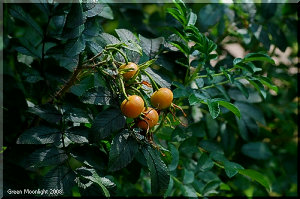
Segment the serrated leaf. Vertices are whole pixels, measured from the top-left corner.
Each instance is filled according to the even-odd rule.
[[[164,75],[159,73],[159,72],[152,69],[148,67],[144,70],[149,73],[157,84],[158,83],[161,87],[170,88],[171,86],[171,81],[168,77]]]
[[[72,192],[72,188],[75,183],[75,179],[76,177],[74,171],[70,170],[72,169],[64,165],[60,165],[50,170],[42,179],[41,185],[40,183],[41,188],[48,190],[53,189],[62,190],[65,196],[71,196]],[[48,194],[50,195],[49,191]]]
[[[83,35],[78,36],[80,37],[70,40],[69,39],[65,46],[64,51],[65,51],[65,55],[67,55],[69,57],[73,57],[79,54],[84,50],[86,46],[85,44],[85,40]]]
[[[86,143],[90,142],[88,140],[89,129],[85,127],[80,126],[78,127],[73,127],[67,130],[64,135],[70,139],[73,143]]]
[[[244,170],[239,170],[239,173],[243,175],[251,178],[251,179],[256,181],[263,186],[269,191],[271,191],[271,186],[269,182],[268,181],[265,176],[258,172],[254,170],[250,169],[242,169]]]
[[[152,149],[150,146],[145,146],[143,149],[143,153],[147,161],[147,164],[150,171],[151,179],[151,190],[152,194],[157,195],[163,195],[166,190],[167,190],[170,178],[167,168],[167,167],[163,161],[161,160],[159,155],[157,151]]]
[[[100,16],[107,19],[113,19],[113,13],[111,9],[108,5],[109,4],[103,3],[86,3],[88,4],[83,4],[83,7],[85,11],[84,14],[85,17],[89,17]]]
[[[67,107],[65,109],[64,116],[65,120],[70,121],[76,123],[89,123],[89,118],[90,120],[89,116],[85,110],[77,108]]]
[[[123,168],[127,166],[133,159],[138,150],[138,144],[136,140],[131,136],[129,132],[125,130],[120,133],[114,137],[111,147],[109,155],[109,165],[110,171],[115,171]]]
[[[17,141],[17,144],[46,144],[58,142],[61,138],[61,134],[59,130],[55,128],[52,128],[44,126],[39,126],[27,130],[21,134]]]
[[[126,29],[117,29],[115,30],[119,37],[121,41],[122,42],[126,44],[125,49],[126,47],[125,51],[127,55],[129,60],[132,62],[138,63],[140,58],[140,55],[142,55],[142,48],[137,44],[139,43],[137,37],[130,31]]]
[[[106,197],[110,197],[110,194],[107,188],[115,186],[116,185],[107,178],[105,177],[100,177],[97,172],[93,169],[90,169],[85,167],[81,167],[77,169],[76,168],[76,172],[80,174],[80,176],[89,180],[99,185],[101,188],[103,192]]]
[[[84,103],[88,104],[103,105],[110,105],[113,97],[111,92],[105,87],[97,87],[99,88],[94,88],[89,90],[81,96],[81,101]]]
[[[93,122],[92,129],[96,138],[102,139],[108,136],[113,132],[117,131],[124,127],[126,121],[124,117],[119,109],[106,109],[97,115]]]
[[[36,21],[32,19],[32,18],[29,14],[24,11],[22,7],[15,4],[11,6],[10,5],[9,13],[14,17],[21,20],[29,25],[34,28],[35,31],[36,29],[36,33],[37,31],[42,38],[43,35],[43,31],[41,27],[36,23]]]
[[[55,147],[50,147],[52,148],[42,148],[35,151],[28,157],[29,164],[27,165],[31,165],[29,167],[37,168],[38,167],[48,166],[53,165],[57,165],[63,163],[66,159],[67,161],[68,157],[64,150],[59,149]]]
[[[52,123],[56,123],[60,121],[62,117],[61,113],[52,105],[48,104],[45,104],[45,105],[30,107],[28,110],[29,112],[39,116],[40,117],[48,122]]]
[[[162,37],[155,38],[153,39],[149,39],[140,35],[139,34],[140,43],[142,48],[144,52],[149,58],[150,59],[154,58],[155,56],[159,51],[161,46],[164,42],[164,38]]]
[[[75,28],[81,25],[85,22],[84,20],[83,13],[82,4],[78,3],[73,3],[69,12],[67,16],[65,24],[65,28]]]

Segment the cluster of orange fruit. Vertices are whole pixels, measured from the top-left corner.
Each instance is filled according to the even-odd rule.
[[[167,88],[160,88],[152,94],[151,99],[150,98],[151,103],[154,108],[148,107],[146,110],[145,106],[144,101],[140,96],[136,95],[132,95],[128,97],[128,101],[126,98],[121,104],[121,110],[124,116],[131,118],[138,118],[141,114],[142,119],[138,120],[137,125],[140,129],[147,130],[153,127],[158,123],[159,117],[158,112],[155,110],[160,110],[165,109],[171,106],[173,99],[173,94],[171,90]],[[128,80],[132,78],[138,70],[138,66],[134,63],[130,62],[126,65],[120,66],[120,69],[131,69],[131,70],[123,74],[122,73],[124,80]]]

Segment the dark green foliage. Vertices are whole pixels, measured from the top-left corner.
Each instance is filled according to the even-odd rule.
[[[4,79],[3,103],[4,121],[4,146],[2,152],[4,156],[4,195],[9,197],[7,189],[57,189],[62,191],[58,196],[103,196],[107,197],[148,196],[206,197],[215,196],[227,197],[236,196],[297,196],[297,133],[298,123],[297,71],[295,59],[297,55],[297,11],[294,4],[185,4],[180,0],[174,0],[174,4],[128,4],[76,3],[4,4],[4,33],[3,37],[4,65],[3,75]],[[150,97],[156,86],[170,88],[174,95],[173,103],[182,107],[187,117],[178,110],[173,112],[181,121],[176,120],[171,113],[166,113],[164,122],[160,114],[161,127],[154,127],[153,145],[136,125],[122,115],[120,105],[125,96],[119,88],[121,84],[117,63],[125,63],[125,57],[140,66],[137,77],[139,88],[145,88],[141,94],[150,106]],[[239,57],[228,46],[237,43],[243,56]],[[130,95],[133,91],[126,87],[125,91]],[[189,124],[185,128],[180,124]]]

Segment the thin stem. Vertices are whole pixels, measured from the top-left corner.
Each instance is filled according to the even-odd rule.
[[[157,85],[149,73],[144,70],[143,69],[143,73],[147,75],[151,81],[154,86],[155,90],[159,90],[158,86]]]
[[[122,92],[124,95],[127,101],[129,101],[128,96],[127,96],[124,84],[122,77],[121,77],[119,78],[118,78],[120,82]]]
[[[108,47],[104,50],[114,50],[119,52],[123,57],[127,66],[128,63],[128,60],[125,54],[120,50],[114,47]]]
[[[102,55],[103,51],[102,51],[96,55],[88,60],[87,60],[84,62],[82,63],[85,64],[89,62],[92,61],[98,57]]]
[[[221,73],[212,74],[211,76],[215,77],[216,76],[221,76],[225,74],[223,72]],[[197,76],[196,79],[199,78],[206,78],[209,76],[207,75],[199,75],[201,76]],[[226,70],[229,72],[230,72],[234,70],[236,68],[232,68],[230,69]]]
[[[227,81],[220,82],[216,84],[214,84],[200,88],[202,89],[206,89],[214,87],[218,85],[222,85],[231,82],[229,80],[225,80]],[[235,80],[242,79],[246,78],[244,77],[246,76],[243,76],[235,78]]]
[[[54,99],[57,99],[63,96],[74,84],[78,79],[76,78],[78,77],[80,73],[83,68],[82,69],[82,64],[81,62],[82,58],[80,55],[79,60],[79,61],[78,65],[72,75],[69,79],[57,93],[48,101],[48,103],[53,102]]]

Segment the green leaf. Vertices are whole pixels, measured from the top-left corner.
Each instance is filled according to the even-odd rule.
[[[110,105],[112,102],[112,98],[113,98],[112,94],[108,88],[106,87],[99,87],[97,88],[93,88],[89,90],[81,96],[81,101],[84,103],[88,104],[103,105]]]
[[[184,173],[183,182],[185,184],[189,184],[193,182],[194,180],[194,172],[186,169],[184,169]]]
[[[218,116],[220,112],[219,103],[216,101],[211,100],[207,100],[207,104],[209,109],[209,111],[213,119],[214,119]]]
[[[245,85],[238,81],[234,81],[234,83],[242,93],[247,99],[249,98],[249,94],[248,90],[245,86]]]
[[[221,148],[218,144],[212,141],[208,140],[201,140],[199,144],[200,147],[207,151],[211,153],[214,152],[224,154],[223,150]]]
[[[107,188],[116,186],[115,185],[115,184],[108,179],[109,178],[104,177],[100,177],[96,170],[87,168],[85,167],[81,167],[77,169],[76,168],[76,172],[80,174],[80,176],[93,182],[99,185],[103,192],[105,196],[106,197],[110,197],[110,194]]]
[[[70,139],[73,143],[86,143],[90,142],[88,140],[89,129],[85,127],[81,126],[77,126],[79,127],[73,127],[67,130],[64,135]]]
[[[159,84],[159,86],[167,88],[171,88],[171,80],[166,76],[162,74],[158,71],[152,69],[148,67],[144,70],[149,73],[151,75],[155,82]],[[150,82],[149,80],[148,82]]]
[[[61,138],[61,135],[59,130],[55,128],[52,128],[44,126],[39,126],[27,130],[21,134],[17,141],[17,144],[46,144],[59,142]]]
[[[41,52],[37,50],[31,42],[30,42],[25,38],[21,38],[17,39],[19,40],[22,45],[23,46],[19,46],[15,47],[15,50],[25,55],[28,55],[34,57],[41,58]]]
[[[219,131],[219,126],[217,121],[212,118],[209,114],[206,114],[206,125],[208,128],[208,134],[209,138],[214,139],[217,135]]]
[[[278,90],[278,87],[274,85],[268,77],[260,76],[258,77],[257,77],[259,81],[263,84],[267,86],[271,89],[275,91],[277,94]]]
[[[65,26],[64,28],[68,28],[70,29],[75,28],[85,23],[84,19],[83,14],[82,4],[78,3],[73,3],[69,12],[66,19]]]
[[[203,195],[205,196],[209,196],[210,194],[214,194],[219,193],[215,190],[220,186],[221,182],[217,180],[218,181],[212,181],[205,185],[205,187],[203,189]]]
[[[272,155],[272,153],[266,143],[260,142],[251,142],[243,145],[241,150],[243,154],[252,158],[260,160],[264,160],[269,159]]]
[[[197,171],[207,171],[211,169],[214,165],[213,161],[211,159],[206,153],[202,153],[199,159],[198,160],[196,168]]]
[[[117,29],[115,30],[119,37],[121,41],[122,42],[126,44],[125,49],[126,47],[125,52],[127,55],[129,60],[132,62],[138,63],[142,54],[142,49],[138,44],[139,42],[136,36],[130,31],[126,29]]]
[[[89,123],[90,118],[86,111],[82,109],[69,106],[64,106],[64,117],[66,121],[70,121],[74,123]]]
[[[79,61],[79,56],[77,55],[78,56],[69,57],[64,54],[64,50],[65,46],[60,46],[58,45],[51,48],[47,51],[47,55],[53,58],[59,62],[59,66],[64,68],[70,71],[71,72],[73,72],[77,66]]]
[[[138,144],[136,140],[132,137],[128,131],[125,130],[120,133],[114,137],[109,154],[109,165],[110,171],[114,171],[119,170],[127,166],[133,159],[138,150]]]
[[[242,169],[244,170],[239,170],[239,172],[240,174],[251,178],[251,179],[256,181],[263,186],[269,191],[271,191],[271,186],[269,182],[266,178],[265,176],[258,172],[254,170],[250,169]]]
[[[224,166],[224,167],[226,174],[229,178],[231,178],[236,175],[239,171],[239,170],[244,169],[242,166],[236,163],[228,161],[225,161]]]
[[[188,185],[180,185],[180,187],[183,193],[181,194],[185,197],[194,198],[197,198],[197,194],[195,190],[192,186]]]
[[[40,183],[40,187],[47,190],[53,189],[62,190],[65,196],[72,196],[72,188],[75,184],[75,179],[76,177],[74,171],[72,171],[70,167],[64,165],[60,165],[52,169],[42,178],[42,182]],[[50,192],[48,192],[48,195],[50,195]]]
[[[186,19],[181,13],[178,9],[174,8],[167,8],[167,12],[170,14],[178,21],[183,25],[187,24],[186,23]]]
[[[43,31],[42,29],[31,16],[24,11],[23,8],[15,4],[11,6],[10,5],[9,13],[14,17],[20,20],[21,20],[29,25],[42,37],[43,35]]]
[[[178,165],[179,161],[179,153],[177,149],[173,144],[169,143],[168,145],[170,149],[172,156],[172,160],[168,167],[169,171],[172,171],[176,169]]]
[[[101,171],[106,169],[107,165],[107,159],[106,161],[107,154],[100,150],[98,146],[97,147],[92,145],[80,145],[76,147],[73,147],[70,153],[71,156],[77,160],[88,166]]]
[[[65,46],[64,51],[65,51],[65,55],[69,57],[73,57],[79,54],[84,50],[86,46],[84,36],[82,35],[77,38],[70,40],[69,39]]]
[[[189,96],[191,92],[188,92],[191,90],[188,88],[177,88],[173,90],[173,97],[176,98],[180,98],[187,97]]]
[[[240,111],[235,105],[231,103],[226,101],[222,101],[218,100],[218,103],[222,106],[226,108],[232,112],[233,113],[239,118],[241,117]]]
[[[35,151],[28,157],[27,161],[30,163],[26,164],[30,166],[29,167],[35,168],[40,167],[53,165],[57,165],[62,163],[68,159],[68,157],[64,150],[59,149],[55,147],[50,147],[52,148],[42,148]]]
[[[199,89],[203,87],[204,86],[204,82],[203,78],[199,78],[195,80],[196,84]]]
[[[147,161],[147,164],[150,171],[151,179],[151,190],[152,194],[157,195],[163,195],[166,190],[167,190],[170,179],[169,173],[168,172],[167,167],[164,162],[160,159],[160,156],[157,150],[153,150],[150,146],[147,146],[143,148],[143,153]]]
[[[174,41],[170,42],[168,42],[179,50],[184,54],[187,56],[190,54],[190,51],[187,45],[180,42]]]
[[[268,55],[263,53],[250,53],[248,54],[244,57],[243,62],[256,61],[262,61],[267,62],[273,64],[275,64],[274,60]]]
[[[84,14],[85,17],[89,17],[100,16],[107,19],[112,19],[114,18],[112,10],[108,5],[109,4],[103,3],[85,3],[87,4],[83,4]]]
[[[162,44],[164,44],[164,37],[160,37],[152,39],[147,39],[149,38],[144,37],[141,35],[139,35],[140,43],[141,46],[144,52],[149,58],[150,59],[154,58],[159,52],[160,49]]]
[[[190,12],[188,17],[188,21],[187,26],[191,25],[195,25],[195,24],[197,20],[197,15],[195,13],[191,12]]]
[[[255,79],[251,79],[247,77],[246,78],[254,87],[262,96],[265,100],[266,98],[266,96],[267,94],[262,83],[259,81]]]
[[[97,115],[93,122],[92,129],[96,138],[102,139],[108,136],[112,133],[119,130],[124,127],[124,126],[126,122],[125,118],[120,111],[120,109],[106,109]]]
[[[78,83],[72,86],[70,90],[74,95],[81,97],[85,92],[89,92],[88,90],[94,87],[94,78],[91,74],[90,76],[85,77],[81,79]]]
[[[53,123],[57,123],[61,120],[62,116],[60,112],[54,106],[50,104],[43,104],[45,105],[38,106],[34,106],[29,108],[28,111],[33,114],[37,115],[41,118],[47,121],[48,122]]]
[[[83,24],[79,26],[74,28],[64,28],[61,36],[62,39],[74,39],[80,37],[83,32],[85,28],[85,25]]]
[[[203,7],[202,7],[198,14],[198,21],[200,26],[201,31],[207,31],[208,28],[218,23],[218,22],[222,17],[224,13],[224,5],[220,4],[209,4]]]

